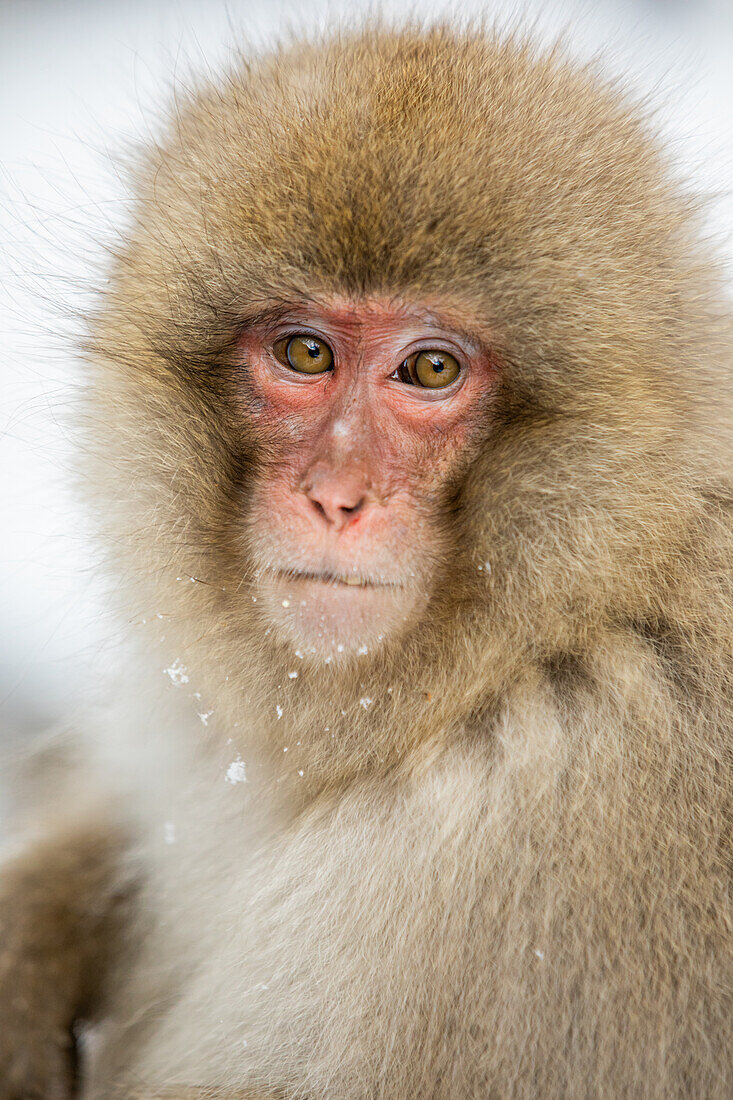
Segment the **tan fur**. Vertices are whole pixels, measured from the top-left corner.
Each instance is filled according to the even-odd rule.
[[[375,29],[284,49],[248,65],[181,104],[164,142],[141,160],[136,223],[117,257],[90,333],[86,452],[92,451],[92,487],[122,613],[139,621],[140,672],[134,658],[119,708],[99,720],[99,741],[127,783],[141,898],[121,956],[103,973],[83,1096],[88,1100],[190,1095],[302,1100],[644,1097],[729,1097],[732,1091],[730,874],[733,599],[730,461],[731,359],[728,313],[692,211],[636,109],[591,71],[492,33]],[[299,662],[260,615],[248,555],[247,490],[267,456],[254,451],[236,401],[231,349],[238,324],[274,302],[335,294],[358,300],[375,293],[413,302],[449,301],[486,332],[500,364],[501,387],[481,442],[435,509],[453,549],[422,621],[377,651],[339,663]],[[227,764],[242,755],[249,782],[226,784]],[[163,668],[184,669],[187,680],[162,692]],[[71,1024],[64,997],[52,1026]],[[15,1054],[0,1037],[0,1066]]]
[[[0,889],[0,1034],[1,1096],[40,1097],[49,1100],[68,1096],[74,1070],[72,1024],[82,1015],[98,1010],[97,972],[110,966],[131,887],[121,870],[125,839],[108,814],[76,807],[47,823],[48,833],[5,861]]]

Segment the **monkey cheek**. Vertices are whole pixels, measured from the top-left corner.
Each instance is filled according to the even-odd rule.
[[[260,581],[260,596],[262,608],[279,633],[297,647],[328,662],[352,655],[363,655],[408,629],[418,619],[426,602],[426,597],[413,588],[371,585],[351,585],[305,578],[294,578],[272,575]]]

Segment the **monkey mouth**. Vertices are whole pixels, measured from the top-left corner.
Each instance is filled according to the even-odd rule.
[[[380,589],[399,588],[404,586],[395,579],[378,578],[355,573],[343,573],[326,570],[280,569],[275,571],[280,578],[286,581],[296,581],[318,582],[335,587],[364,588],[376,588]]]
[[[294,644],[313,654],[322,654],[327,662],[349,653],[362,654],[402,628],[414,611],[418,597],[406,584],[393,577],[376,575],[372,572],[343,571],[329,568],[271,568],[259,574],[257,587],[260,608],[278,630]]]

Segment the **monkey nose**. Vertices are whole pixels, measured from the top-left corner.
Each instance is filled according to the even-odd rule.
[[[340,531],[352,524],[365,508],[369,497],[368,489],[363,479],[345,475],[313,477],[304,489],[314,511],[328,526]]]

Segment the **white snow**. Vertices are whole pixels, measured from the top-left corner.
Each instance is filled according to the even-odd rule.
[[[225,781],[231,784],[236,784],[246,782],[246,772],[245,763],[239,754],[236,759],[230,764],[226,772]]]
[[[181,685],[189,682],[189,676],[186,668],[178,659],[169,667],[163,671],[170,677],[172,683],[176,685]]]

